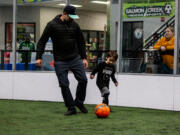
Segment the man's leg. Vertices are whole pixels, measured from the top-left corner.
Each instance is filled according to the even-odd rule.
[[[78,82],[77,88],[76,95],[75,103],[77,107],[82,111],[80,112],[86,113],[88,112],[86,108],[83,105],[85,99],[86,93],[87,82],[87,78],[85,72],[82,60],[79,58],[77,58],[72,61],[71,69],[74,74],[75,77]]]
[[[69,88],[68,72],[68,69],[69,67],[67,62],[63,62],[62,61],[58,62],[55,62],[55,69],[57,77],[58,77],[59,85],[61,88],[62,95],[66,106],[70,112],[67,112],[66,116],[67,115],[71,115],[71,113],[74,114],[76,113],[74,100],[73,99],[71,92]]]

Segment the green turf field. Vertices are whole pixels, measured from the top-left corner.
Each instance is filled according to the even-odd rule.
[[[102,119],[97,118],[94,113],[94,109],[95,105],[86,105],[89,111],[89,114],[83,114],[79,112],[77,115],[69,116],[63,116],[66,109],[63,103],[53,102],[42,102],[24,101],[4,100],[0,100],[0,135],[180,135],[180,112],[166,111],[146,109],[133,108],[121,107],[111,107],[113,111],[108,118]]]

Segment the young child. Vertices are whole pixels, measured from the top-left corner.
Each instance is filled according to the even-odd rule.
[[[90,79],[93,79],[96,73],[98,73],[97,76],[97,78],[96,83],[101,93],[101,95],[103,98],[103,103],[107,104],[108,106],[109,104],[109,100],[108,98],[110,93],[109,88],[110,76],[113,82],[114,82],[115,86],[118,86],[118,83],[116,79],[114,73],[115,75],[115,68],[114,64],[116,61],[118,57],[118,54],[114,51],[110,51],[106,57],[106,61],[98,64],[92,72],[90,76]]]

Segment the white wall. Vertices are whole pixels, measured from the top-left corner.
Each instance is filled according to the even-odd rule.
[[[163,76],[137,75],[117,74],[116,76],[119,83],[119,87],[115,87],[111,81],[110,86],[110,92],[111,90],[110,99],[110,105],[122,106],[135,107],[150,108],[166,110],[173,110],[180,111],[180,93],[179,88],[180,77],[174,76]],[[1,85],[0,94],[0,99],[9,99],[26,100],[55,101],[62,102],[63,100],[56,76],[54,72],[0,72],[0,87]],[[100,93],[96,85],[96,80],[89,80],[89,73],[87,73],[88,80],[87,93],[85,104],[96,104],[101,103],[101,98]],[[70,87],[74,98],[76,89],[77,82],[74,78],[73,74],[69,74],[70,83]]]
[[[13,17],[12,12],[13,14],[12,9],[12,7],[0,7],[0,34],[1,32],[0,37],[0,49],[4,49],[5,44],[4,40],[5,42],[5,22],[12,22]]]
[[[40,17],[39,8],[35,7],[18,7],[17,18],[17,22],[32,22],[36,23],[36,39],[39,39],[40,31],[40,27],[39,29],[40,23],[39,19]],[[5,39],[5,23],[8,22],[12,22],[13,20],[13,11],[12,7],[7,6],[5,7],[0,7],[0,34],[1,32],[0,37],[0,49],[4,49]]]
[[[17,20],[17,22],[32,22],[36,23],[36,42],[39,38],[40,32],[40,24],[41,26],[39,19],[40,21],[40,11],[39,7],[18,7]]]
[[[40,36],[44,30],[45,27],[47,23],[53,19],[54,17],[62,12],[62,9],[54,8],[47,8],[44,7],[40,8],[40,25],[41,23],[40,28]]]
[[[117,43],[116,45],[117,41],[116,42],[117,39],[117,31],[118,31],[115,25],[117,21],[118,23],[120,21],[119,14],[119,5],[117,4],[111,4],[110,9],[110,42],[111,46],[110,47],[111,50],[116,50],[117,48]]]
[[[98,12],[91,12],[83,11],[79,11],[78,13],[80,17],[80,19],[76,21],[79,23],[79,24],[81,28],[81,29],[88,30],[99,30],[104,31],[104,25],[107,25],[107,15],[106,13]]]
[[[105,13],[99,12],[90,12],[78,10],[78,14],[80,17],[81,18],[75,21],[80,25],[81,29],[88,30],[99,30],[104,31],[104,25],[107,24],[107,15]],[[41,23],[40,30],[41,35],[47,23],[51,20],[57,15],[62,13],[62,9],[56,8],[48,8],[42,7],[40,10],[40,25]]]
[[[18,6],[17,21],[20,22],[35,22],[36,24],[36,41],[38,41],[47,23],[51,20],[57,15],[62,13],[62,9],[58,8],[54,8],[38,7],[33,6],[35,7],[25,6],[27,7]],[[104,26],[107,22],[107,17],[106,13],[98,12],[94,12],[80,11],[79,9],[78,13],[80,17],[79,21],[78,19],[77,21],[82,29],[87,30],[99,30],[104,31]],[[5,33],[5,22],[12,22],[13,18],[13,12],[12,7],[8,6],[6,7],[0,7],[0,49],[4,49]]]

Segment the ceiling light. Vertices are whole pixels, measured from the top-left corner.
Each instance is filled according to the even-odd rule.
[[[83,6],[81,5],[73,5],[73,4],[71,5],[77,8],[79,8]],[[61,6],[66,6],[66,4],[62,3],[57,5]]]
[[[101,4],[105,4],[105,5],[109,4],[109,1],[105,2],[106,1],[91,1],[91,3]]]

